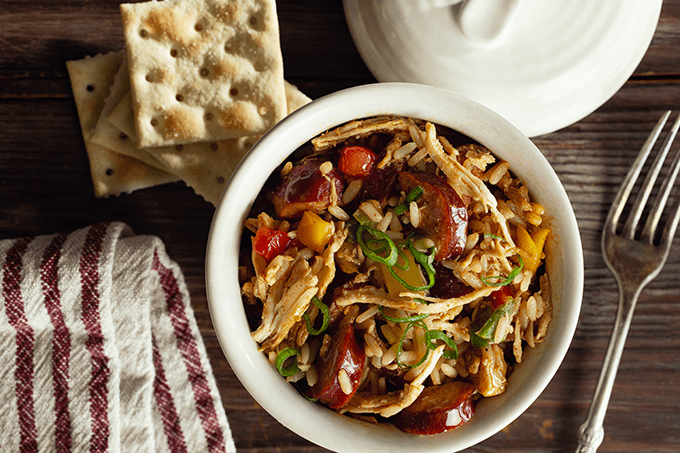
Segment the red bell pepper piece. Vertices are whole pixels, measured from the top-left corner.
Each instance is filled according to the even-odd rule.
[[[490,299],[493,310],[495,310],[499,307],[505,304],[510,297],[510,300],[513,296],[512,289],[508,286],[501,286],[500,288],[489,295]]]
[[[349,146],[344,148],[340,151],[340,155],[338,163],[338,169],[344,174],[349,177],[356,178],[364,178],[368,176],[373,168],[378,155],[368,148],[361,146]]]
[[[281,254],[291,245],[293,241],[285,231],[271,229],[266,227],[262,227],[257,230],[253,243],[253,250],[257,253],[265,258],[268,262],[275,257]]]

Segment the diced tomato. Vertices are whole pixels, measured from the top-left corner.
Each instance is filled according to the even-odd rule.
[[[253,243],[253,250],[257,253],[262,256],[268,261],[281,254],[291,245],[292,240],[285,231],[271,229],[266,227],[262,227],[257,230]]]
[[[338,169],[344,174],[349,177],[358,178],[364,178],[368,176],[373,168],[378,155],[368,148],[361,146],[349,146],[344,148],[340,152],[340,157],[338,163]]]
[[[508,286],[501,286],[500,288],[489,295],[493,309],[495,310],[506,303],[508,298],[512,298],[513,296],[511,288]]]

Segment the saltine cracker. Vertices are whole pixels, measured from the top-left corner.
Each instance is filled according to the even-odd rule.
[[[257,135],[209,142],[192,143],[185,145],[145,148],[146,151],[160,162],[172,173],[178,176],[199,195],[214,205],[218,203],[227,181],[243,157],[261,136]],[[132,109],[130,96],[123,96],[120,102],[112,110],[108,117],[108,121],[126,135],[130,134],[130,139],[135,140],[134,132],[132,128]],[[291,112],[312,101],[293,84],[285,82],[287,105],[287,112]]]
[[[95,197],[106,197],[110,195],[116,195],[177,180],[175,176],[130,157],[119,154],[96,144],[91,141],[92,132],[99,118],[114,77],[124,58],[124,52],[120,51],[77,60],[67,61],[66,64],[86,150],[88,155]]]
[[[140,147],[162,146],[211,141],[262,134],[287,114],[283,78],[283,62],[279,38],[275,0],[171,0],[160,2],[149,2],[120,5],[129,68],[135,125]]]
[[[129,91],[129,73],[126,58],[124,58],[114,77],[97,122],[93,129],[90,141],[98,145],[114,151],[139,160],[147,164],[166,171],[168,170],[163,165],[146,151],[139,148],[136,142],[136,138],[122,132],[107,120],[111,112],[121,100]]]

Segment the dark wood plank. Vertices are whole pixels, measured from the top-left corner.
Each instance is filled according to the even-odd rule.
[[[69,60],[123,48],[118,3],[112,0],[2,1],[0,11],[0,238],[69,231],[99,221],[122,220],[139,233],[159,235],[185,274],[197,320],[202,333],[239,452],[325,452],[289,431],[260,408],[245,390],[225,360],[213,330],[205,294],[204,255],[213,208],[180,182],[107,199],[94,199],[84,148],[64,63]],[[574,125],[534,139],[563,182],[577,216],[586,260],[584,298],[580,323],[565,362],[538,401],[501,433],[468,450],[472,452],[568,452],[576,446],[576,431],[586,415],[611,330],[618,297],[616,283],[601,257],[599,241],[605,215],[622,179],[652,127],[664,110],[680,108],[680,0],[665,0],[656,34],[648,51],[629,82],[604,105]],[[663,271],[643,292],[632,325],[605,424],[606,437],[600,452],[676,452],[680,441],[680,390],[678,354],[680,350],[680,234]],[[358,54],[347,28],[341,1],[281,0],[278,5],[286,78],[314,98],[348,87],[375,81]]]

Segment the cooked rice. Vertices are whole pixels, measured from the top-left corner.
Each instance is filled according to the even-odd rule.
[[[396,161],[403,159],[410,155],[414,151],[418,148],[415,142],[408,142],[402,146],[393,153],[393,159]]]
[[[345,221],[350,220],[350,216],[341,208],[338,206],[334,206],[332,205],[328,207],[328,209],[329,213],[333,215],[337,219]]]
[[[342,199],[343,204],[348,204],[353,201],[360,192],[363,186],[363,181],[360,179],[355,179],[350,182],[345,190],[343,194]]]
[[[341,368],[338,373],[338,381],[340,385],[341,391],[349,396],[352,392],[352,385],[349,376],[347,372],[344,368]]]
[[[416,202],[412,201],[409,205],[409,219],[411,224],[414,228],[418,228],[421,218],[421,214],[418,206]]]
[[[427,291],[402,290],[397,296],[369,283],[379,279],[378,265],[364,257],[362,249],[353,241],[349,226],[354,213],[346,210],[361,194],[364,184],[360,179],[351,180],[342,194],[336,194],[332,183],[331,204],[323,215],[333,226],[332,238],[321,255],[308,248],[291,248],[268,263],[259,255],[252,253],[252,277],[242,282],[242,292],[247,304],[262,303],[262,320],[252,335],[273,365],[278,352],[287,347],[299,347],[299,372],[287,379],[292,382],[304,379],[310,387],[320,379],[313,361],[327,357],[331,340],[328,334],[314,338],[309,335],[302,314],[314,319],[320,316],[318,308],[310,302],[313,296],[323,299],[336,274],[336,266],[352,276],[353,283],[335,292],[332,303],[338,311],[339,325],[353,324],[368,359],[360,390],[340,412],[369,413],[391,416],[413,402],[425,386],[442,384],[456,380],[470,380],[482,396],[492,396],[505,390],[508,368],[503,351],[511,352],[515,362],[521,363],[528,348],[533,348],[545,339],[552,317],[549,276],[522,268],[508,285],[515,303],[513,311],[500,317],[488,347],[476,348],[470,343],[474,325],[489,310],[491,294],[499,289],[487,283],[508,275],[518,266],[519,257],[529,257],[514,233],[519,226],[530,232],[537,228],[546,228],[543,207],[531,199],[528,189],[511,174],[507,161],[498,161],[483,145],[471,144],[456,148],[438,133],[434,125],[405,118],[382,117],[351,122],[311,140],[317,151],[328,151],[345,142],[360,143],[376,133],[392,135],[377,167],[384,168],[395,162],[405,162],[411,170],[435,172],[443,177],[468,204],[468,229],[462,256],[440,263],[457,279],[469,287],[469,293],[449,298],[434,297]],[[404,202],[406,194],[390,196],[383,204],[375,200],[362,200],[358,208],[380,230],[395,241],[405,241],[404,231],[421,226],[423,214],[416,201],[411,202],[403,215],[395,215],[395,207]],[[457,359],[443,357],[444,344],[429,351],[423,340],[424,328],[442,331],[457,344]],[[263,213],[244,222],[252,233],[263,227],[287,231],[292,238],[296,237],[296,223],[277,220]],[[400,374],[408,384],[401,391],[389,392],[384,372],[399,373],[403,367],[408,370]],[[420,315],[428,315],[417,327],[387,319]],[[351,394],[352,386],[347,372],[342,368],[337,377],[343,392]],[[417,250],[424,252],[435,244],[430,237],[413,241]],[[329,161],[321,166],[322,173],[328,174],[334,167]],[[294,167],[288,161],[280,173],[287,174]]]

